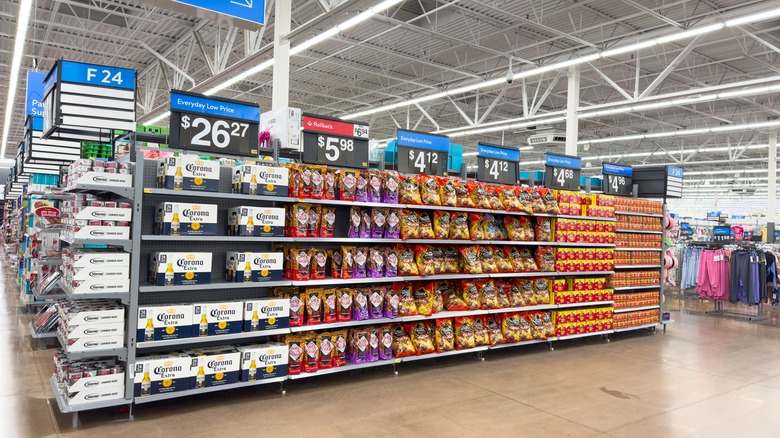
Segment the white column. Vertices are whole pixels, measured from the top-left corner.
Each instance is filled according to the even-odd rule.
[[[283,37],[289,33],[291,28],[291,1],[287,0],[276,1],[275,8],[274,31],[274,53],[273,76],[272,109],[277,109],[289,107],[289,77],[290,55],[290,41]]]
[[[776,216],[777,202],[776,198],[777,182],[777,129],[769,131],[768,148],[769,146],[768,163],[768,191],[767,214],[767,222],[776,222]]]
[[[566,122],[566,134],[565,155],[578,156],[577,144],[578,140],[578,117],[577,113],[579,105],[580,95],[580,65],[570,66],[568,77],[567,105]]]

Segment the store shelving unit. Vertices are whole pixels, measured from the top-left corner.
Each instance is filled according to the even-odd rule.
[[[641,230],[621,229],[616,229],[615,231],[619,233],[628,233],[649,234],[655,234],[662,235],[664,231],[647,231]]]

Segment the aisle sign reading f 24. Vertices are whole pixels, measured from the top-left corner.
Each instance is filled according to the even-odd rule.
[[[441,135],[398,129],[397,134],[398,160],[398,171],[402,173],[416,174],[420,173],[430,175],[446,175],[448,163],[449,145],[449,137]]]
[[[545,156],[545,187],[552,189],[578,191],[580,187],[581,159],[577,157],[547,153]]]
[[[171,91],[170,142],[176,148],[214,153],[247,156],[258,156],[259,107],[254,104],[235,100],[209,97],[199,94],[180,91]]]
[[[174,2],[188,5],[218,13],[224,15],[237,18],[259,24],[264,24],[265,14],[265,0],[173,0]]]

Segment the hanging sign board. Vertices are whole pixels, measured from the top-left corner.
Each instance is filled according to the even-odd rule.
[[[32,172],[37,173],[58,174],[60,166],[66,165],[80,158],[81,149],[79,141],[70,141],[62,139],[50,139],[46,140],[42,139],[43,122],[43,118],[39,117],[28,116],[25,125],[25,134],[24,139],[25,151],[24,156],[25,164],[25,168],[47,169],[43,172]]]
[[[61,60],[56,63],[44,79],[43,138],[47,139],[58,131],[84,130],[88,131],[103,130],[113,130],[134,131],[136,126],[135,104],[136,100],[136,70]]]
[[[258,135],[260,111],[256,104],[234,100],[210,97],[200,94],[178,91],[171,91],[170,141],[171,146],[176,148],[220,154],[247,156],[258,156]]]
[[[25,116],[43,117],[43,109],[44,87],[43,82],[46,74],[42,72],[28,71],[27,74],[26,95]]]
[[[630,166],[625,166],[604,162],[602,165],[602,172],[604,176],[603,180],[604,180],[603,190],[605,194],[621,196],[633,196],[633,184],[632,180],[633,174],[633,168]]]
[[[544,183],[545,187],[552,189],[575,191],[579,191],[580,186],[581,162],[581,158],[565,155],[553,154],[547,153],[545,156],[545,179]]]
[[[478,143],[477,148],[477,159],[478,163],[477,176],[477,180],[492,183],[514,185],[519,184],[519,171],[520,151],[516,149],[482,143]]]
[[[214,12],[223,15],[240,19],[261,25],[265,24],[265,0],[173,0],[174,2]]]
[[[304,162],[308,163],[351,168],[368,168],[369,154],[368,140],[369,136],[369,125],[364,123],[342,121],[337,119],[308,114],[303,114],[303,134]]]
[[[448,163],[449,147],[449,137],[441,135],[398,129],[397,134],[398,160],[398,172],[410,174],[446,175]]]
[[[683,168],[669,165],[670,166],[666,166],[667,170],[666,185],[666,197],[677,198],[681,198],[683,191]]]

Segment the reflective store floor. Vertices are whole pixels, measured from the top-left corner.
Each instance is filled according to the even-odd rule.
[[[71,417],[58,412],[48,380],[52,372],[52,345],[40,345],[30,339],[26,326],[29,316],[19,312],[18,289],[7,267],[8,259],[1,256],[0,308],[0,424],[2,437],[242,437],[259,436],[320,437],[449,437],[500,436],[547,437],[780,437],[780,328],[771,322],[759,324],[676,311],[666,334],[646,331],[613,335],[610,343],[598,337],[557,343],[554,352],[541,345],[486,352],[484,362],[465,355],[400,365],[398,377],[389,369],[379,368],[290,382],[286,396],[269,385],[171,400],[136,407],[132,422],[116,408],[82,413],[78,430],[71,429]]]

